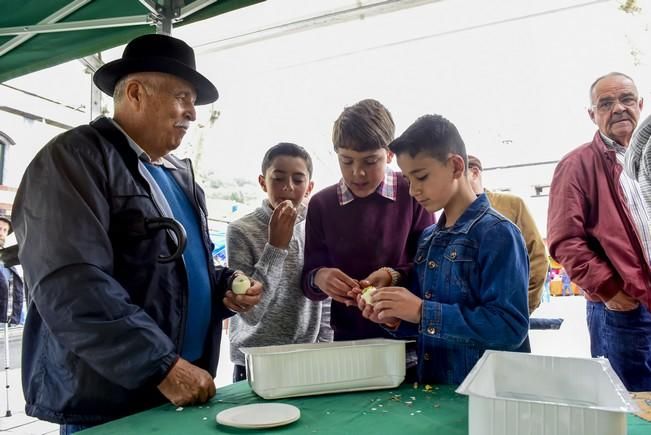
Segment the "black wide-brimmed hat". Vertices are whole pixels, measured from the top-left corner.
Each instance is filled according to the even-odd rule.
[[[184,80],[193,85],[197,94],[196,105],[207,104],[215,101],[218,97],[218,92],[214,85],[206,78],[196,71],[195,57],[193,49],[183,41],[166,35],[156,34],[150,34],[135,38],[127,44],[121,59],[110,62],[98,69],[93,78],[95,85],[106,94],[112,96],[117,82],[126,75],[139,72],[158,72],[171,74]]]

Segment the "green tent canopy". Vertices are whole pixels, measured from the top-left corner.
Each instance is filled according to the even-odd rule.
[[[167,33],[171,25],[182,26],[256,3],[264,0],[0,0],[0,83],[19,76],[75,59],[82,58],[125,43],[137,36],[159,30]]]

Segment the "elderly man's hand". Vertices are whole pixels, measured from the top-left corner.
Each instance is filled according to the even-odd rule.
[[[255,305],[260,302],[262,295],[263,288],[261,283],[252,279],[251,280],[252,285],[250,286],[244,294],[236,294],[229,290],[227,291],[223,300],[224,305],[230,310],[234,312],[245,312],[252,308]]]
[[[192,364],[186,360],[179,358],[166,377],[158,386],[159,391],[172,403],[176,406],[181,406],[197,404],[206,402],[215,395],[216,390],[213,378],[208,372]]]

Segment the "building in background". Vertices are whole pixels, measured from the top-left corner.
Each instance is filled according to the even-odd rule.
[[[65,131],[73,126],[87,121],[85,110],[81,108],[75,108],[4,83],[0,87],[0,214],[10,214],[16,191],[25,170],[37,152],[53,137]]]

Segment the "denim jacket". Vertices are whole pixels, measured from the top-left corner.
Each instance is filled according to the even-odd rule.
[[[529,352],[528,330],[529,324],[527,293],[529,268],[529,259],[521,233],[514,224],[492,209],[485,194],[480,194],[451,228],[445,228],[445,215],[439,223],[426,228],[420,238],[416,255],[411,291],[423,299],[420,325],[403,322],[395,334],[399,336],[417,336],[419,361],[418,370],[419,381],[427,383],[460,384],[486,349]]]

